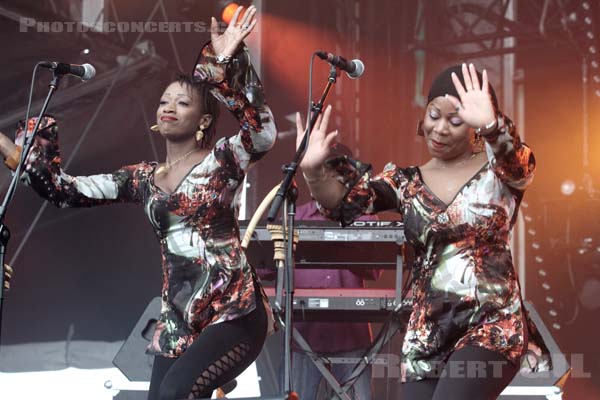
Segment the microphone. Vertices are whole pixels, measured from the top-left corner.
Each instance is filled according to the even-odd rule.
[[[335,55],[324,51],[318,51],[316,53],[318,57],[328,62],[332,65],[346,72],[349,78],[356,79],[360,77],[364,72],[365,67],[362,61],[358,59],[354,59],[349,61],[340,56]]]
[[[39,65],[45,68],[52,70],[59,75],[73,75],[79,77],[83,81],[87,81],[91,79],[95,76],[96,72],[95,68],[90,64],[86,64],[88,63],[82,65],[53,62],[43,61]]]

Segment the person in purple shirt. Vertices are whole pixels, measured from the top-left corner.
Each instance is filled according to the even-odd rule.
[[[294,326],[308,342],[314,352],[327,357],[345,357],[358,358],[362,357],[372,341],[371,325],[367,323],[335,322],[295,322]],[[295,288],[364,288],[365,279],[377,279],[381,274],[381,270],[368,270],[362,269],[346,270],[338,268],[334,269],[307,269],[295,268]],[[292,360],[293,387],[301,399],[317,399],[317,392],[322,376],[308,356],[300,349],[294,346]],[[370,400],[372,396],[371,379],[372,372],[370,366],[363,373],[353,386],[353,400]],[[296,218],[300,225],[302,221],[313,220],[327,220],[319,213],[314,200],[297,207]],[[331,364],[331,371],[338,381],[342,381],[348,377],[355,366],[352,364]],[[370,215],[358,219],[362,220],[377,220],[375,216]],[[346,147],[341,145],[337,144],[338,147]]]

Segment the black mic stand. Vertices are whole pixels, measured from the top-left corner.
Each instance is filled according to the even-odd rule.
[[[309,136],[318,117],[322,112],[324,103],[332,86],[336,82],[339,75],[339,69],[331,65],[328,80],[319,102],[311,105],[311,114],[309,122],[306,127],[304,137],[291,163],[282,167],[285,176],[279,189],[271,205],[267,218],[270,223],[275,220],[283,202],[287,201],[288,214],[286,242],[286,254],[284,280],[285,301],[284,354],[284,383],[283,388],[285,399],[290,399],[293,390],[292,386],[291,365],[291,346],[293,327],[293,299],[294,291],[293,248],[295,205],[297,197],[297,190],[291,190],[294,177],[308,144]]]
[[[53,77],[49,85],[49,91],[41,110],[31,135],[28,137],[28,121],[25,121],[24,143],[19,163],[13,174],[11,182],[0,207],[0,345],[1,341],[3,307],[5,275],[4,263],[8,242],[10,238],[10,231],[4,222],[8,206],[14,196],[23,167],[27,159],[32,146],[34,142],[34,138],[36,134],[43,116],[45,113],[52,96],[57,89],[61,75],[54,72]]]

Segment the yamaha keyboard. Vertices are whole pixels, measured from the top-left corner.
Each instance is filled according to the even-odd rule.
[[[296,222],[295,227],[298,233],[300,242],[304,241],[317,242],[367,242],[371,243],[380,242],[388,242],[400,244],[404,242],[403,222],[399,221],[356,221],[346,227],[341,227],[338,222],[328,221],[305,221],[301,220]],[[265,226],[258,226],[255,230],[252,239],[254,241],[271,241],[271,236]],[[248,221],[242,220],[240,223],[241,237],[244,235]]]
[[[333,321],[356,322],[370,321],[375,322],[382,321],[389,317],[392,311],[396,310],[396,293],[394,289],[329,288],[325,289],[306,289],[296,288],[293,301],[294,317],[295,322],[308,321],[324,321],[329,322]],[[412,310],[412,298],[402,299],[402,304],[397,311],[405,318]],[[275,288],[266,286],[265,290],[272,305],[275,300]]]
[[[295,253],[295,262],[297,267],[319,269],[327,268],[396,269],[399,265],[400,246],[405,240],[404,236],[403,225],[401,221],[356,221],[348,227],[341,227],[338,223],[330,221],[297,221],[296,228],[299,237],[299,241]],[[273,246],[271,242],[271,235],[265,226],[258,226],[255,230],[246,253],[250,261],[256,268],[267,269],[273,267]],[[242,237],[245,232],[247,221],[240,221]]]

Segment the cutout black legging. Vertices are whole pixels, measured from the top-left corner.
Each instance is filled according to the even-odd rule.
[[[500,354],[480,347],[472,346],[466,346],[451,355],[439,378],[406,383],[402,384],[402,400],[492,400],[497,398],[506,386],[508,386],[520,368],[510,362]]]
[[[266,312],[262,301],[258,300],[255,310],[246,316],[207,327],[184,353],[178,358],[155,357],[151,379],[148,400],[171,400],[209,398],[214,390],[232,380],[247,368],[258,356],[265,342],[268,322]]]

